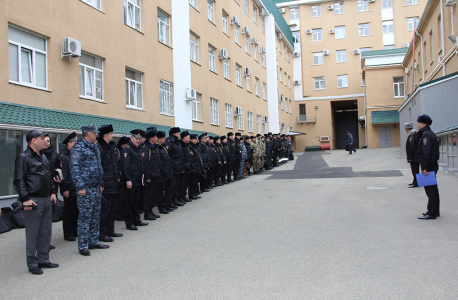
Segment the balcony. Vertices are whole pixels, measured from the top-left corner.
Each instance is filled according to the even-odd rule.
[[[316,115],[315,117],[307,118],[306,115],[300,115],[298,119],[297,117],[297,124],[303,124],[316,123]]]

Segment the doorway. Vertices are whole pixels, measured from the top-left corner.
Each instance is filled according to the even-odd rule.
[[[380,135],[380,148],[392,147],[393,146],[392,137],[392,126],[381,126],[379,127]]]
[[[353,144],[356,149],[359,148],[359,130],[358,117],[357,100],[352,100],[350,101],[335,101],[331,102],[332,108],[334,125],[335,129],[335,144],[337,149],[345,149],[348,143],[348,139],[347,132],[350,132],[353,136],[354,141]]]

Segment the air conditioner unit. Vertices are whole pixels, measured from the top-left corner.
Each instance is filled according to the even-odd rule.
[[[244,76],[246,77],[250,77],[251,75],[251,70],[249,68],[245,68],[244,71]]]
[[[410,43],[406,42],[407,43],[403,43],[403,47],[406,48],[408,48],[410,45]]]
[[[276,34],[277,38],[277,39],[281,39],[282,37],[280,32]]]
[[[71,58],[77,57],[81,57],[81,42],[72,38],[68,37],[67,37],[63,39],[62,48],[62,57],[64,56],[68,56]]]
[[[236,107],[235,110],[235,112],[234,116],[239,116],[243,115],[243,109],[240,107]]]
[[[268,14],[267,13],[266,9],[262,8],[259,9],[259,14],[260,16],[264,16]]]
[[[281,95],[279,101],[280,102],[284,102],[284,97],[285,96]]]
[[[281,129],[284,129],[285,127],[285,123],[282,123],[281,125]]]
[[[405,70],[405,74],[408,75],[410,74],[410,71],[407,67]]]
[[[360,54],[360,50],[359,49],[355,49],[354,51],[353,49],[353,54],[355,55]]]
[[[333,10],[334,8],[334,6],[333,5],[329,5],[327,6],[328,10]]]
[[[456,0],[445,0],[445,6],[447,7],[451,7],[455,5],[456,4]]]
[[[186,100],[196,100],[196,90],[191,88],[188,88],[186,91]]]
[[[231,24],[234,25],[239,25],[239,18],[237,16],[233,16],[231,20]]]
[[[256,44],[257,46],[258,42],[258,41],[256,37],[254,37],[251,39],[251,43],[254,44]]]
[[[312,34],[312,29],[307,29],[306,32],[306,34]]]
[[[320,136],[320,142],[329,142],[330,140],[330,136]]]
[[[323,53],[323,55],[329,55],[330,53],[330,51],[328,50],[324,50]]]
[[[219,56],[218,56],[220,60],[227,60],[228,58],[228,51],[225,49],[221,49],[219,53]]]
[[[301,53],[296,51],[293,53],[293,57],[300,57]]]
[[[301,85],[301,80],[295,80],[294,83],[295,86],[297,86]]]
[[[281,14],[286,13],[286,8],[280,8],[279,10]]]
[[[250,35],[249,34],[249,27],[248,26],[244,26],[243,31],[242,29],[242,34]]]
[[[269,123],[269,119],[268,116],[265,116],[264,119],[264,123]]]
[[[376,0],[370,0],[367,2],[372,3],[376,2],[374,1]]]
[[[330,29],[329,32],[330,34],[334,34],[335,33],[335,29]]]
[[[413,68],[416,70],[420,69],[419,68],[418,63],[414,62],[413,64]]]
[[[267,47],[263,46],[260,48],[260,53],[263,54],[261,53],[266,53],[266,48]]]

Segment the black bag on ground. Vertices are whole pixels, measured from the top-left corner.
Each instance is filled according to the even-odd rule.
[[[5,208],[1,208],[2,213],[2,217],[5,221],[9,223],[10,227],[10,229],[14,229],[18,227],[17,226],[13,216],[13,211],[12,209],[8,207],[3,207]]]
[[[1,217],[0,215],[0,234],[6,232],[10,231],[11,229],[10,225],[9,224],[6,220],[6,219],[3,218],[3,214]]]
[[[13,209],[13,217],[15,222],[17,226],[17,228],[25,228],[25,224],[24,211],[20,209],[19,204],[18,202],[15,202],[11,205]]]
[[[294,160],[294,156],[293,153],[289,153],[289,160]]]
[[[53,206],[52,217],[52,222],[57,222],[62,220],[63,218],[64,213],[65,205],[63,201],[59,199],[58,198],[56,202]]]
[[[350,150],[350,146],[351,145],[347,144],[346,149],[346,151],[349,151]]]

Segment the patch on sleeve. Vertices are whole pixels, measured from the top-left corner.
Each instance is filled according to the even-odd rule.
[[[63,168],[63,165],[61,161],[60,163],[60,167]]]
[[[141,154],[142,157],[145,157],[145,153],[143,151]]]
[[[412,137],[410,137],[409,140],[409,142],[412,142]]]
[[[426,145],[427,145],[428,139],[427,138],[423,138],[423,144]]]
[[[128,154],[126,151],[123,155],[124,158],[127,158]]]

